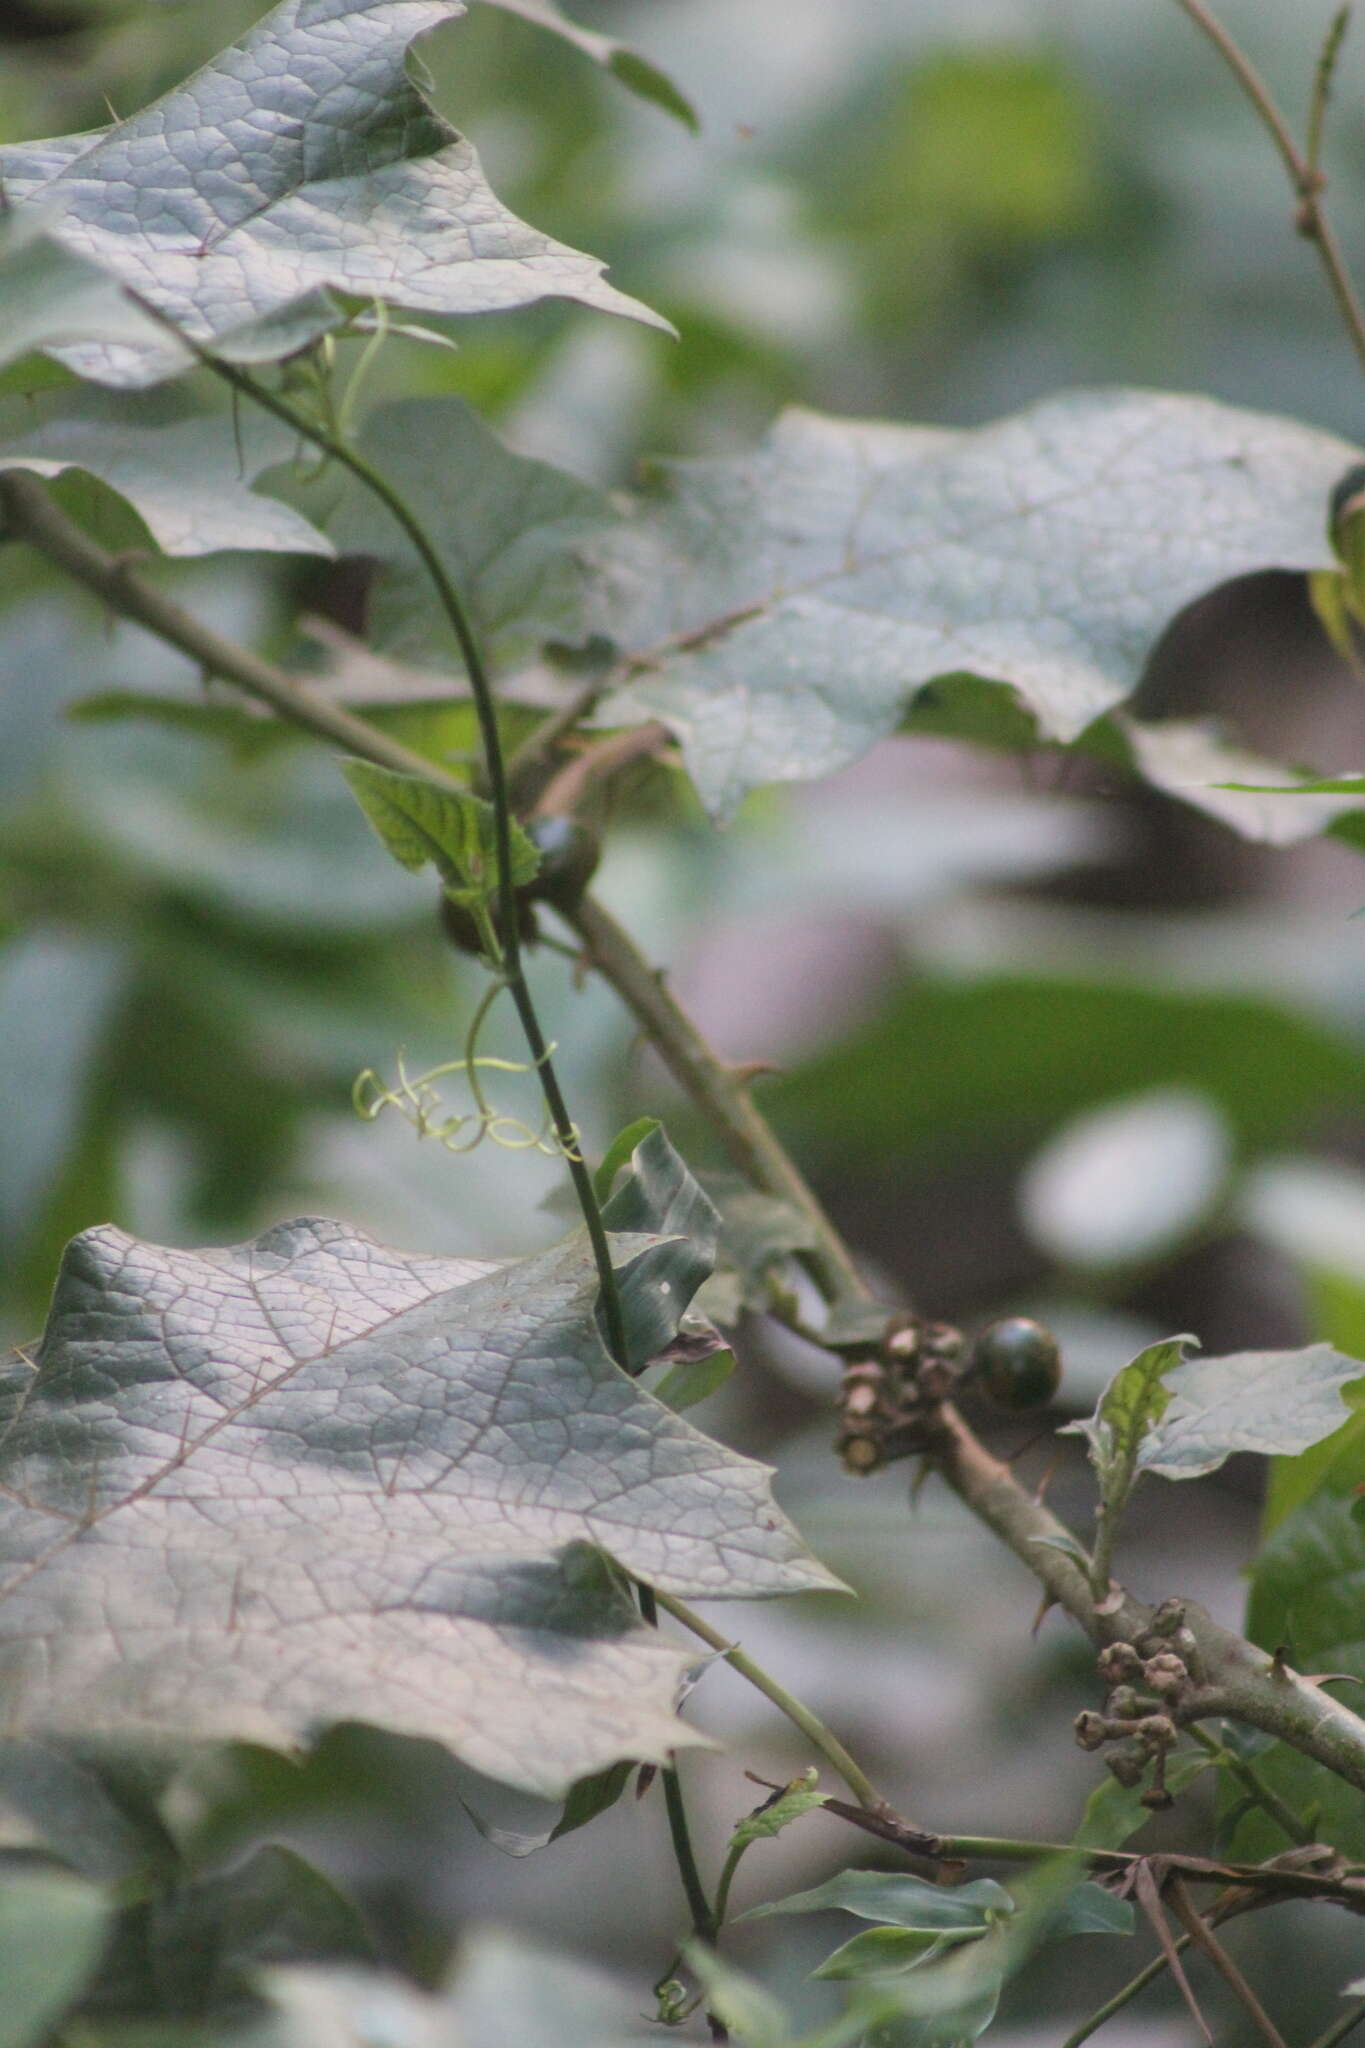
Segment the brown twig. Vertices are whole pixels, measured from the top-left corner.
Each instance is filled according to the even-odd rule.
[[[1275,144],[1298,202],[1295,217],[1296,231],[1317,247],[1327,278],[1358,357],[1365,366],[1365,314],[1352,283],[1345,261],[1322,204],[1326,182],[1318,164],[1327,91],[1345,23],[1333,24],[1319,62],[1309,151],[1300,151],[1286,119],[1252,62],[1203,0],[1175,0],[1215,48],[1239,84]]]
[[[1237,1965],[1216,1938],[1206,1921],[1196,1910],[1180,1877],[1175,1876],[1168,1887],[1172,1909],[1195,1945],[1204,1953],[1262,2034],[1269,2048],[1286,2048],[1286,2044]]]

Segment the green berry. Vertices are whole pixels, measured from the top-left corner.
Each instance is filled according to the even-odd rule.
[[[582,894],[597,867],[600,856],[600,845],[595,834],[574,818],[548,815],[531,819],[524,828],[540,854],[540,867],[527,893],[557,906],[571,906]]]
[[[994,1401],[1014,1411],[1046,1405],[1056,1394],[1061,1378],[1061,1354],[1056,1338],[1045,1326],[1030,1318],[1016,1316],[999,1319],[980,1331],[974,1346],[973,1364]]]

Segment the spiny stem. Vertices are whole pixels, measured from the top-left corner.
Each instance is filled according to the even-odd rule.
[[[660,1607],[721,1654],[732,1667],[766,1696],[806,1737],[844,1781],[861,1805],[873,1811],[885,1805],[870,1780],[822,1721],[745,1652],[674,1596],[655,1588],[655,1597]]]
[[[707,1113],[735,1163],[753,1185],[794,1205],[808,1226],[813,1246],[803,1258],[827,1299],[876,1300],[843,1239],[797,1167],[753,1101],[743,1075],[721,1061],[631,939],[596,899],[586,896],[565,915],[583,941],[589,963],[600,972],[634,1014],[648,1038],[688,1094]]]
[[[1336,53],[1331,29],[1319,63],[1317,95],[1322,101],[1313,118],[1315,125],[1307,154],[1301,153],[1285,118],[1254,65],[1204,0],[1175,0],[1219,53],[1258,115],[1278,151],[1299,204],[1296,224],[1300,233],[1317,247],[1327,278],[1357,356],[1365,367],[1365,313],[1355,292],[1339,246],[1322,205],[1323,178],[1317,162],[1327,90]]]

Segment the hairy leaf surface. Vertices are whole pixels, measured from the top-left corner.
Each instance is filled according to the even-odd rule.
[[[679,1594],[741,1597],[832,1584],[770,1499],[767,1470],[716,1445],[642,1392],[609,1359],[596,1328],[596,1272],[581,1238],[510,1267],[402,1255],[338,1224],[304,1220],[231,1250],[181,1253],[141,1244],[110,1227],[86,1233],[69,1247],[36,1362],[15,1355],[3,1384],[11,1411],[1,1444],[0,1678],[15,1731],[134,1724],[280,1740],[326,1720],[361,1719],[440,1739],[483,1772],[549,1796],[623,1756],[656,1757],[698,1737],[671,1712],[687,1654],[641,1625],[621,1568]],[[680,1316],[702,1270],[695,1248],[682,1238],[640,1233],[613,1239],[633,1346]]]
[[[504,208],[489,189],[473,147],[439,116],[406,73],[411,40],[464,12],[458,0],[285,0],[233,45],[147,108],[107,129],[0,149],[0,174],[12,203],[42,205],[51,234],[137,292],[194,339],[246,360],[272,360],[305,346],[342,317],[327,295],[335,290],[431,315],[487,313],[557,296],[660,324],[654,315],[604,282],[601,264],[539,233]],[[152,383],[185,367],[187,352],[169,335],[156,344],[78,344],[59,353],[78,373],[112,385]]]

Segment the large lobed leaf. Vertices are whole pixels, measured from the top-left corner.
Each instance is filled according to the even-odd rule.
[[[599,491],[511,453],[453,401],[414,401],[376,414],[366,437],[459,565],[485,627],[511,651],[531,633],[612,642],[628,678],[602,708],[605,720],[661,719],[675,731],[704,801],[723,816],[757,783],[828,775],[897,727],[931,679],[972,676],[1017,692],[1025,733],[1068,742],[1133,692],[1153,644],[1183,606],[1225,580],[1270,566],[1311,569],[1333,559],[1324,524],[1329,490],[1359,451],[1298,423],[1193,397],[1122,390],[1064,395],[982,428],[961,432],[787,413],[758,448],[742,456],[658,465],[632,499]],[[1242,757],[1155,727],[1132,727],[1128,741],[1137,770],[1254,832],[1284,839],[1303,829],[1301,798],[1278,808],[1207,792]],[[415,565],[373,509],[353,497],[334,531],[342,548],[379,556],[393,581],[377,624],[406,653],[444,649],[444,631],[416,583]],[[452,468],[477,495],[477,511],[449,488]]]
[[[411,40],[466,10],[455,0],[286,0],[237,42],[149,107],[107,129],[0,149],[0,176],[10,203],[35,207],[58,242],[132,288],[194,339],[245,359],[271,359],[302,347],[338,321],[330,290],[435,315],[486,313],[560,296],[662,325],[654,314],[605,283],[600,263],[542,235],[504,208],[488,187],[473,147],[439,116],[406,73]],[[180,371],[189,358],[172,336],[134,343],[112,334],[107,344],[82,341],[52,349],[81,374],[112,385],[144,385]]]
[[[69,1247],[36,1363],[15,1355],[5,1379],[9,1421],[0,1440],[0,1683],[15,1732],[133,1725],[281,1740],[326,1720],[363,1719],[439,1739],[485,1773],[548,1796],[623,1756],[656,1758],[697,1737],[672,1712],[687,1655],[641,1624],[621,1568],[679,1594],[742,1597],[833,1584],[770,1499],[767,1469],[723,1449],[642,1392],[607,1356],[596,1326],[596,1274],[581,1238],[504,1268],[400,1254],[338,1224],[302,1221],[230,1250],[169,1252],[101,1227]],[[638,1233],[613,1239],[634,1347],[649,1346],[668,1308],[675,1325],[703,1269],[693,1245],[676,1237]]]

